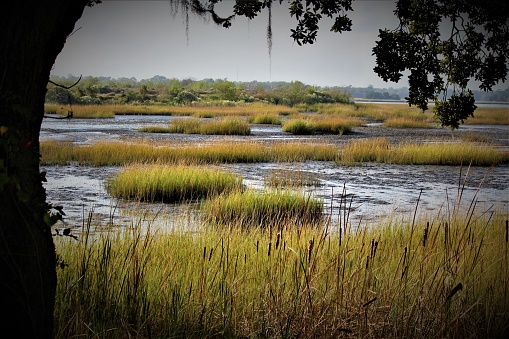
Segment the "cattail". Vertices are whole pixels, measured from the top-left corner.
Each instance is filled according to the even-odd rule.
[[[445,225],[444,234],[444,243],[447,247],[448,233],[448,224],[446,221]]]
[[[312,240],[309,240],[308,247],[308,263],[310,262],[313,248],[314,244],[314,239],[310,239]]]
[[[425,227],[423,238],[423,247],[427,246],[426,245],[427,240],[428,236],[429,228],[429,222],[427,222],[426,229]]]
[[[272,243],[270,242],[269,241],[268,250],[268,255],[270,258],[271,251],[271,247]]]
[[[206,245],[203,250],[203,260],[205,260],[206,256]]]
[[[280,238],[280,232],[278,232],[276,238],[275,249],[277,250],[279,246]]]
[[[405,247],[404,250],[404,255],[402,269],[403,267],[401,278],[402,280],[404,276],[406,271],[406,265],[405,267],[406,261],[407,251],[407,247]]]
[[[211,259],[213,252],[213,248],[211,248],[209,254],[208,262],[209,261],[210,263]]]
[[[259,240],[257,240],[256,245],[256,251],[258,254],[259,248]]]
[[[463,287],[461,283],[458,283],[450,292],[446,298],[446,302],[448,302],[455,294],[461,290],[462,290]]]
[[[362,307],[366,307],[370,305],[372,303],[377,300],[377,297],[374,297],[374,298],[370,300],[364,304],[363,303]]]
[[[509,220],[506,220],[505,227],[506,232],[505,233],[505,240],[506,244],[508,243],[509,239]]]

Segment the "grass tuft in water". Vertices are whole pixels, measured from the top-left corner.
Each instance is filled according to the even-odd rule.
[[[116,198],[139,201],[155,202],[158,201],[170,203],[192,200],[199,200],[210,196],[217,195],[230,190],[239,189],[241,185],[242,179],[234,174],[226,173],[218,170],[196,166],[167,166],[154,164],[152,165],[133,165],[126,168],[108,182],[107,189],[110,194]]]
[[[202,214],[206,222],[213,225],[239,225],[243,227],[252,227],[259,226],[269,228],[281,228],[290,225],[306,225],[317,224],[322,222],[323,202],[310,196],[280,189],[278,190],[271,190],[261,193],[253,190],[229,192],[225,194],[217,196],[204,202],[202,206]]]

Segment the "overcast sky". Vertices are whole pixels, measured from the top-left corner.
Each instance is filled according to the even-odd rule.
[[[379,28],[395,28],[398,20],[393,16],[394,2],[387,0],[370,1],[362,0],[353,1],[354,12],[348,14],[353,21],[353,31],[340,34],[329,32],[332,20],[323,20],[316,44],[299,46],[290,37],[290,29],[295,27],[295,19],[289,16],[287,1],[275,3],[272,12],[273,45],[271,63],[268,52],[266,34],[268,16],[266,11],[251,21],[243,17],[236,18],[229,30],[190,14],[188,37],[182,14],[173,16],[168,1],[129,1],[103,0],[103,3],[90,8],[86,8],[82,18],[77,22],[75,33],[69,37],[65,46],[55,63],[52,74],[63,76],[70,74],[87,76],[134,77],[139,80],[159,75],[169,78],[226,79],[233,81],[301,81],[307,84],[320,86],[397,87],[407,86],[407,79],[394,83],[385,83],[372,71],[375,64],[372,49],[377,38]],[[234,0],[223,0],[224,4],[218,10],[231,9]]]

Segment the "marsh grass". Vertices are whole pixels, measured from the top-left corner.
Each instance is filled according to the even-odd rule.
[[[465,122],[465,124],[494,125],[509,125],[509,113],[507,108],[499,107],[478,107],[474,113],[474,117],[469,117]]]
[[[54,113],[61,116],[67,116],[72,109],[72,118],[95,119],[114,118],[115,114],[114,110],[111,107],[107,107],[99,105],[73,105],[72,107],[68,106],[59,105],[51,104],[45,104],[45,113]]]
[[[253,115],[248,118],[248,122],[252,124],[262,124],[277,125],[281,125],[282,121],[278,114],[257,114]]]
[[[284,132],[288,132],[295,135],[309,135],[314,133],[314,124],[311,122],[304,119],[292,119],[285,122],[282,127],[282,131]]]
[[[118,105],[73,105],[72,108],[75,117],[87,118],[108,117],[110,118],[116,115],[160,115],[183,116],[192,116],[202,118],[222,117],[227,116],[246,116],[264,114],[286,115],[296,113],[297,109],[292,108],[285,106],[260,103],[231,103],[228,105],[221,105],[217,103],[203,104],[196,103],[186,106],[150,105],[130,105],[126,104]],[[67,115],[66,106],[62,110],[61,105],[47,104],[46,111],[54,111],[58,114],[61,110],[63,115]]]
[[[409,118],[404,117],[401,117],[397,118],[389,118],[384,121],[383,126],[387,127],[396,128],[436,128],[437,126],[425,121],[421,121]]]
[[[341,153],[340,160],[341,164],[353,164],[367,162],[373,162],[397,164],[430,165],[453,165],[470,164],[474,166],[491,166],[498,163],[505,163],[509,161],[509,153],[487,146],[481,146],[476,143],[426,143],[422,144],[416,143],[408,143],[393,145],[385,138],[373,138],[375,139],[358,140],[352,141],[345,145]]]
[[[248,123],[244,119],[233,117],[228,117],[226,118],[217,118],[209,120],[204,120],[197,118],[181,118],[175,119],[170,123],[168,127],[154,126],[143,127],[138,131],[152,133],[176,133],[191,134],[214,135],[250,135],[250,128]]]
[[[248,189],[244,191],[239,190],[216,196],[203,202],[201,209],[204,220],[207,224],[214,225],[249,227],[259,227],[276,229],[280,228],[284,225],[289,225],[295,227],[306,225],[316,225],[322,222],[323,204],[321,200],[314,198],[309,194],[304,194],[298,193],[285,189],[274,189],[263,192]]]
[[[269,175],[264,180],[266,185],[270,187],[282,188],[289,187],[319,187],[321,184],[320,180],[317,174],[304,171],[296,170],[273,169],[269,171]]]
[[[124,169],[108,182],[107,187],[108,192],[115,198],[138,201],[157,202],[165,202],[169,203],[193,200],[199,200],[231,190],[240,189],[242,181],[242,178],[230,173],[223,172],[216,169],[194,166],[168,166],[154,164],[150,165],[132,165]]]
[[[314,133],[331,134],[337,134],[341,135],[350,133],[353,127],[361,126],[362,122],[356,118],[315,115],[309,115],[301,114],[286,121],[282,127],[283,132],[288,132],[297,135],[309,135]]]
[[[153,233],[136,221],[127,229],[92,235],[86,231],[93,222],[92,216],[84,226],[85,231],[78,241],[67,237],[55,237],[55,243],[63,268],[59,268],[55,314],[55,338],[84,337],[124,338],[129,337],[303,337],[462,338],[466,337],[503,338],[509,325],[507,217],[496,213],[480,213],[450,206],[452,213],[427,215],[414,214],[406,220],[398,218],[382,220],[373,225],[353,227],[349,223],[325,224],[321,227],[293,227],[282,220],[276,229],[261,227],[242,228],[232,223],[222,227],[207,226],[196,232],[181,230]]]
[[[416,108],[401,104],[391,104],[359,103],[354,105],[342,104],[319,104],[317,107],[317,112],[323,114],[344,117],[354,117],[383,122],[389,119],[400,118],[404,118],[415,121],[434,123],[435,119],[431,110],[424,112]]]
[[[270,143],[225,141],[198,145],[191,143],[165,143],[132,141],[120,142],[99,142],[88,145],[78,145],[66,142],[56,141],[41,142],[41,163],[47,165],[66,164],[73,163],[81,165],[102,166],[116,166],[134,163],[150,163],[155,162],[167,164],[206,164],[229,163],[277,162],[316,161],[333,161],[338,159],[338,147],[329,144],[319,143],[293,142],[278,142]]]

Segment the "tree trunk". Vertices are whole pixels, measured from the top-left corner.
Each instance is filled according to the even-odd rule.
[[[68,36],[73,31],[76,21],[80,18],[88,0],[55,0],[25,1],[9,1],[0,14],[0,209],[0,333],[9,333],[17,338],[52,338],[56,283],[56,257],[50,227],[43,220],[48,210],[45,191],[42,185],[39,167],[39,134],[44,111],[44,100],[50,71]]]

